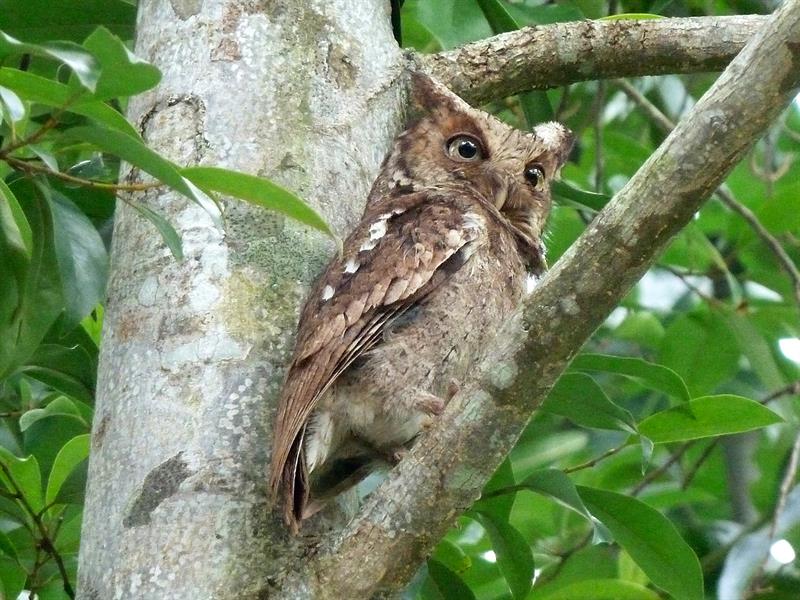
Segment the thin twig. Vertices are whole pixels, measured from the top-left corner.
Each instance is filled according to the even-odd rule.
[[[626,445],[622,445],[608,450],[596,457],[584,463],[563,469],[563,472],[567,474],[595,466],[596,465],[603,460],[618,453],[628,446]]]
[[[76,177],[59,171],[55,171],[47,167],[10,157],[5,157],[3,160],[23,171],[30,173],[44,174],[61,180],[79,185],[83,187],[106,190],[115,192],[126,191],[144,191],[165,186],[162,182],[131,184],[115,184]]]
[[[606,89],[606,83],[600,80],[594,105],[594,121],[593,125],[594,133],[595,161],[595,183],[594,181],[595,192],[601,193],[603,188],[604,178],[605,163],[603,151],[603,110],[605,105]]]
[[[16,150],[35,143],[41,139],[46,133],[57,125],[61,116],[83,93],[82,90],[67,99],[63,106],[59,107],[51,113],[47,120],[35,132],[23,139],[17,142],[13,142],[6,147],[0,150],[0,159],[7,159],[8,155]]]
[[[640,494],[647,486],[664,473],[674,464],[682,458],[685,453],[697,442],[689,441],[681,445],[662,465],[650,472],[635,486],[631,492],[632,497]]]
[[[764,556],[751,580],[751,593],[747,596],[750,597],[761,590],[761,584],[770,554],[769,549],[775,537],[780,517],[784,510],[788,496],[796,480],[798,465],[800,462],[800,431],[795,438],[790,454],[788,464],[780,485],[777,502],[770,521],[768,537],[768,549]]]
[[[791,280],[794,288],[796,302],[800,307],[800,272],[794,262],[779,242],[763,225],[749,208],[737,201],[729,191],[721,186],[714,192],[724,205],[741,216],[761,240],[769,248]],[[665,133],[669,133],[674,127],[672,121],[632,85],[624,80],[615,80],[615,82],[626,95]]]
[[[75,598],[75,594],[69,579],[63,559],[54,544],[40,515],[33,508],[25,496],[22,489],[14,478],[9,467],[4,462],[0,461],[0,469],[8,480],[13,489],[13,493],[17,494],[17,500],[22,507],[30,516],[41,536],[38,545],[43,550],[55,561],[63,583],[63,589],[69,598]]]

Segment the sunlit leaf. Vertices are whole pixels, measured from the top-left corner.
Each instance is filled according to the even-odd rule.
[[[67,106],[67,112],[85,116],[100,124],[140,139],[138,132],[121,114],[106,104],[89,98],[74,99],[74,91],[66,85],[34,74],[0,66],[0,85],[6,86],[30,101],[56,108]]]
[[[596,354],[586,353],[577,356],[571,365],[571,369],[591,371],[601,371],[625,376],[634,380],[649,388],[661,391],[682,401],[687,401],[691,398],[685,383],[676,372],[662,365],[656,364],[637,357],[626,357],[603,354]]]
[[[311,226],[331,236],[332,232],[322,217],[312,208],[289,191],[266,179],[247,174],[214,167],[190,167],[181,170],[181,174],[204,190],[210,190],[239,198],[261,207],[280,212],[300,222]]]
[[[100,64],[101,71],[94,95],[98,99],[105,99],[117,97],[132,96],[152,88],[160,81],[161,73],[157,68],[132,54],[120,39],[104,27],[98,27],[83,43],[84,47],[91,52]]]
[[[690,401],[691,414],[679,406],[649,416],[639,423],[639,432],[655,443],[667,443],[744,432],[781,422],[784,420],[768,408],[752,400],[740,396],[722,395],[698,397]]]
[[[172,254],[178,261],[184,258],[181,239],[178,233],[169,223],[166,219],[148,207],[136,202],[129,202],[128,204],[154,225]]]
[[[92,55],[79,45],[71,42],[61,41],[48,42],[40,44],[24,43],[0,31],[0,59],[11,55],[30,54],[48,57],[63,63],[70,67],[82,85],[90,92],[94,92],[100,73],[99,64]]]
[[[581,373],[565,373],[556,384],[542,405],[541,410],[548,412],[565,416],[575,423],[583,426],[603,429],[620,430],[633,433],[637,430],[635,420],[629,412],[612,402],[598,384],[588,375]]]
[[[57,454],[49,475],[45,499],[48,505],[52,504],[58,496],[64,483],[76,467],[82,462],[88,458],[90,446],[90,434],[83,434],[73,438],[65,444]]]
[[[534,562],[531,548],[519,532],[504,519],[499,519],[488,513],[478,513],[478,519],[488,534],[497,559],[497,564],[512,592],[512,596],[516,599],[525,598],[531,587],[534,571]]]
[[[609,529],[617,542],[623,547],[654,584],[677,598],[690,600],[703,598],[703,577],[699,562],[694,552],[680,536],[672,523],[657,511],[633,497],[584,486],[577,486],[578,492],[591,513]]]

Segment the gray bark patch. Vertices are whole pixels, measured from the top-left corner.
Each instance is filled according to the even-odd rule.
[[[145,478],[140,492],[123,521],[124,528],[129,528],[149,524],[151,513],[167,498],[175,494],[179,489],[181,483],[192,474],[182,458],[183,451],[154,468]]]

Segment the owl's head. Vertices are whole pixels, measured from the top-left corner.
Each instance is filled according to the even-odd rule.
[[[527,238],[534,242],[539,240],[551,205],[550,182],[557,176],[573,145],[573,135],[565,126],[555,122],[538,125],[530,133],[517,130],[484,112],[473,108],[441,84],[422,74],[417,73],[412,76],[412,99],[418,115],[406,131],[399,136],[381,174],[389,191],[432,191],[474,193],[496,208]]]

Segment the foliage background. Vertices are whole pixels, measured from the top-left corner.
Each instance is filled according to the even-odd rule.
[[[799,452],[800,335],[798,331],[799,274],[790,268],[800,256],[800,167],[797,163],[800,117],[796,105],[789,109],[725,183],[726,201],[710,201],[592,339],[537,414],[478,502],[460,519],[405,593],[409,598],[721,598],[797,598],[800,578],[793,548],[800,548],[800,491],[795,482]],[[119,117],[128,97],[158,83],[158,72],[126,55],[135,22],[135,3],[121,0],[0,0],[0,30],[29,45],[0,38],[0,378],[0,591],[10,599],[29,589],[43,599],[73,596],[109,245],[116,191],[143,191],[116,180],[121,157],[155,178],[147,186],[170,185],[217,215],[217,194],[233,196],[279,210],[325,231],[326,225],[302,202],[266,181],[227,171],[178,167],[146,149],[134,130]],[[632,175],[666,135],[643,107],[646,102],[676,122],[708,88],[715,74],[645,78],[628,82],[586,82],[544,92],[532,92],[484,107],[517,127],[557,118],[577,133],[579,145],[558,186],[548,241],[551,264],[572,243],[595,213]],[[598,1],[406,0],[400,13],[403,46],[431,53],[526,25],[595,18],[720,15],[770,12],[774,1]],[[180,260],[180,240],[167,221],[125,192],[119,197],[135,205]]]

